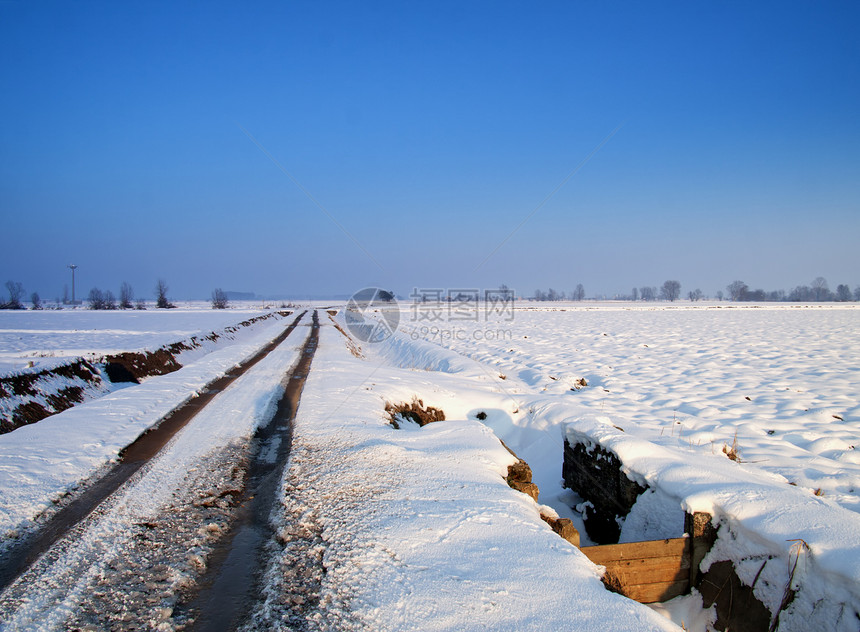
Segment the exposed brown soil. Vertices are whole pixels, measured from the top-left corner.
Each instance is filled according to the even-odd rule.
[[[153,518],[134,525],[133,534],[118,555],[107,563],[77,611],[66,624],[67,629],[94,630],[167,629],[182,630],[182,624],[173,618],[174,610],[179,602],[193,593],[195,583],[203,573],[215,544],[229,529],[244,482],[248,456],[244,445],[229,445],[222,452],[211,455],[193,472],[189,473],[184,485],[174,496],[172,502]]]
[[[390,419],[390,424],[396,429],[400,429],[400,423],[404,421],[410,421],[416,423],[422,427],[426,424],[445,420],[445,415],[443,410],[428,406],[425,407],[422,400],[416,398],[410,403],[404,403],[398,404],[386,403],[385,410],[389,415]]]
[[[181,364],[176,360],[176,355],[182,351],[192,349],[199,345],[192,346],[182,343],[175,343],[152,352],[129,352],[108,356],[104,360],[109,379],[116,382],[137,382],[146,377],[168,374],[181,368]]]
[[[48,375],[54,375],[73,380],[79,380],[85,382],[92,382],[98,378],[98,371],[93,364],[82,359],[73,362],[55,367],[51,369],[37,372],[0,376],[0,396],[4,397],[13,396],[35,396],[41,392],[38,385],[39,381]]]
[[[537,502],[539,494],[538,486],[532,482],[532,472],[529,465],[524,461],[520,459],[515,463],[508,466],[508,474],[505,480],[510,487],[527,495]]]
[[[284,393],[271,420],[257,430],[254,440],[258,447],[248,466],[241,495],[237,498],[240,506],[226,536],[217,543],[207,563],[207,570],[197,583],[196,594],[185,596],[178,610],[178,619],[197,631],[240,629],[250,616],[252,623],[245,627],[254,627],[255,609],[267,598],[262,588],[263,578],[259,571],[264,562],[266,552],[271,555],[273,547],[284,547],[289,543],[285,533],[276,532],[271,521],[272,507],[279,505],[280,483],[292,444],[292,429],[306,379],[309,373],[318,343],[319,327],[318,313],[314,310],[312,329],[303,347],[299,361],[289,374]],[[280,600],[282,621],[288,620],[291,625],[303,621],[306,611],[316,605],[318,598],[317,590],[308,591],[304,585],[297,595],[301,597],[289,607]],[[322,571],[322,547],[319,541],[319,550],[311,562],[318,574]],[[302,526],[303,517],[298,525],[288,524],[284,530]],[[262,629],[271,629],[271,625],[264,625]]]
[[[75,386],[72,386],[61,389],[53,394],[45,396],[47,402],[57,413],[71,407],[76,403],[81,403],[84,399],[84,392],[83,388]]]
[[[287,317],[293,312],[287,311],[278,311],[255,317],[227,327],[220,332],[213,332],[168,344],[154,351],[144,352],[126,352],[107,356],[93,360],[80,359],[49,369],[33,372],[14,374],[0,377],[0,434],[9,432],[21,426],[37,422],[82,402],[100,397],[109,389],[102,376],[112,383],[129,382],[139,383],[142,379],[170,373],[182,367],[177,357],[181,352],[198,348],[206,341],[214,342],[239,330],[276,315]],[[15,407],[1,405],[2,401],[13,397],[26,399]],[[56,377],[64,378],[72,384],[57,384]]]
[[[58,412],[65,410],[87,399],[93,399],[104,393],[107,389],[97,368],[92,362],[82,359],[47,370],[30,373],[16,374],[0,377],[0,434],[9,432],[21,426],[36,422]],[[17,406],[3,405],[3,400],[11,398],[24,399]]]
[[[20,405],[14,411],[11,422],[13,426],[10,430],[20,426],[38,421],[52,414],[40,403],[31,401]]]
[[[164,346],[152,352],[128,352],[107,356],[99,363],[104,364],[111,380],[116,381],[133,381],[137,382],[147,377],[167,374],[178,370],[182,366],[175,357],[182,352],[198,348],[206,341],[214,342],[225,335],[229,335],[249,326],[278,314],[284,317],[288,316],[292,313],[288,311],[281,311],[255,317],[227,327],[221,333],[211,332],[204,336],[195,336],[183,341],[178,341]],[[119,378],[116,380],[109,374],[115,370]],[[120,379],[120,375],[129,376],[133,379]],[[120,367],[125,370],[116,370]]]

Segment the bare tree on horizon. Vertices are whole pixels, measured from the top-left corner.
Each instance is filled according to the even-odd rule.
[[[155,289],[156,297],[156,307],[163,309],[173,308],[176,306],[171,303],[167,297],[168,287],[165,281],[161,278],[159,278]]]
[[[672,302],[673,302],[679,298],[681,285],[679,281],[675,280],[666,280],[661,289],[661,297]]]
[[[829,293],[829,289],[828,284],[825,278],[819,276],[814,279],[811,285],[813,292],[815,301],[821,301],[828,297]]]
[[[229,305],[229,301],[226,293],[220,288],[216,288],[212,293],[211,300],[213,310],[214,309],[226,309]]]
[[[120,291],[120,303],[119,305],[120,309],[130,309],[134,306],[132,305],[133,297],[133,291],[132,286],[128,283],[124,281],[121,286]]]

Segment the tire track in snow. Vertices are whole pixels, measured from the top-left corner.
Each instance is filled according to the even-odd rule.
[[[314,311],[311,332],[302,350],[299,362],[289,375],[284,394],[271,421],[255,434],[256,452],[248,468],[246,483],[239,509],[229,535],[216,548],[208,571],[200,583],[201,591],[179,616],[193,618],[192,629],[207,632],[211,630],[233,630],[245,623],[257,603],[264,599],[263,590],[266,552],[270,544],[277,536],[271,520],[272,513],[280,508],[278,501],[282,478],[292,443],[292,428],[302,391],[318,344],[319,334],[318,312]]]

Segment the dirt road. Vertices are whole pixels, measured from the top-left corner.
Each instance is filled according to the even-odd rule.
[[[61,511],[38,533],[5,552],[0,577],[0,620],[4,629],[210,629],[238,629],[258,598],[256,592],[266,548],[274,539],[268,520],[290,448],[291,425],[317,343],[319,324],[316,311],[309,320],[303,312],[281,335],[247,362],[210,385],[205,392],[127,448],[111,473]]]

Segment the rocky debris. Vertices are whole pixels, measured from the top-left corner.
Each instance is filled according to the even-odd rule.
[[[505,479],[510,487],[529,496],[537,503],[539,495],[539,487],[532,482],[532,472],[529,465],[518,457],[504,442],[500,440],[504,448],[512,455],[519,460],[515,463],[508,466],[508,474]],[[548,508],[541,507],[540,518],[551,527],[554,532],[575,546],[580,547],[580,535],[570,519],[560,518],[553,511],[551,516]]]
[[[576,547],[580,547],[580,535],[570,519],[554,517],[542,512],[540,516],[552,529],[553,531]]]
[[[538,486],[532,482],[532,472],[528,464],[524,461],[520,459],[515,463],[508,466],[508,473],[505,479],[510,487],[527,495],[537,502],[539,494]]]

